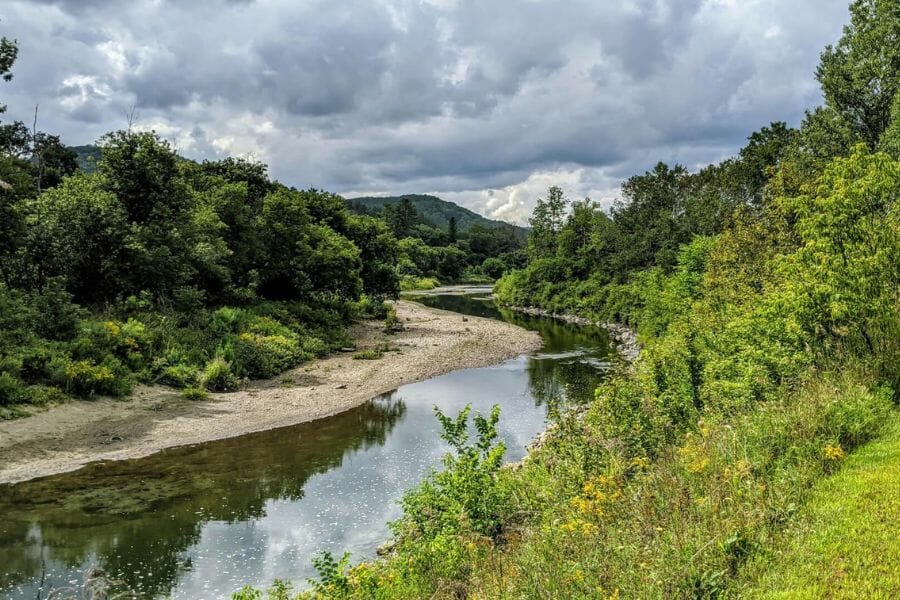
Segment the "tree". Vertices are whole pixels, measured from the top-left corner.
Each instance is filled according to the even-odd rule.
[[[747,183],[750,203],[759,204],[762,198],[762,192],[774,169],[779,164],[787,149],[793,141],[797,132],[779,120],[749,135],[747,145],[739,151],[740,169]]]
[[[41,132],[34,134],[32,157],[32,162],[37,172],[36,176],[40,190],[46,190],[59,185],[63,178],[72,174],[78,170],[77,155],[74,151],[61,144],[59,136],[51,135]]]
[[[353,243],[327,226],[314,223],[301,193],[283,188],[266,195],[257,224],[257,232],[261,245],[259,272],[261,293],[270,299],[308,299],[319,293],[333,293],[344,299],[357,298],[361,290],[359,250]]]
[[[102,158],[98,166],[99,180],[104,189],[115,196],[125,211],[130,228],[127,256],[124,261],[127,265],[122,274],[122,292],[132,294],[148,289],[159,297],[171,297],[175,290],[189,283],[197,273],[193,265],[194,255],[190,209],[192,204],[189,189],[178,167],[179,160],[169,144],[153,132],[117,131],[102,137]]]
[[[66,178],[61,185],[44,193],[31,204],[27,218],[27,232],[24,244],[27,260],[23,268],[24,280],[28,287],[41,288],[53,277],[63,277],[68,290],[81,302],[90,302],[114,297],[122,288],[121,272],[128,269],[124,261],[129,233],[129,228],[125,211],[114,195],[104,189],[101,180],[94,176],[79,175]]]
[[[230,183],[246,183],[247,194],[247,202],[256,207],[261,206],[262,200],[274,187],[267,174],[267,167],[264,163],[229,157],[218,161],[203,161],[199,166],[201,172],[219,177]]]
[[[880,140],[879,149],[891,155],[896,159],[900,159],[900,94],[897,94],[894,99],[891,116],[891,121],[887,129]]]
[[[16,42],[5,37],[0,37],[0,79],[7,82],[11,80],[13,76],[11,69],[18,55],[18,46]],[[5,112],[7,107],[0,103],[0,113]]]
[[[884,368],[894,370],[886,374],[890,380],[898,377],[897,366],[900,362],[900,324],[897,305],[900,283],[900,162],[883,153],[869,153],[861,143],[848,157],[835,159],[814,185],[807,186],[803,195],[778,199],[780,210],[792,212],[800,247],[783,265],[787,286],[784,304],[790,308],[798,325],[818,348],[867,353],[880,357]]]
[[[539,198],[529,223],[532,229],[529,239],[529,254],[535,258],[545,257],[554,254],[556,250],[557,236],[562,227],[568,202],[561,188],[557,186],[550,186],[546,199]]]
[[[611,212],[617,229],[617,252],[614,257],[615,269],[622,276],[637,268],[648,267],[655,264],[668,268],[675,264],[678,248],[690,238],[677,221],[684,211],[685,192],[688,181],[688,173],[685,168],[679,165],[672,167],[660,162],[651,171],[630,178],[621,186],[626,202],[617,204]]]
[[[454,244],[457,240],[458,233],[457,230],[457,220],[455,216],[451,216],[448,223],[448,237],[449,243]]]
[[[822,87],[827,106],[838,113],[872,150],[877,147],[879,138],[888,126],[893,99],[900,87],[900,0],[856,0],[850,5],[851,22],[844,27],[843,35],[836,46],[827,46],[821,57],[816,76]]]
[[[180,215],[187,209],[189,202],[186,188],[179,177],[178,160],[169,143],[163,140],[154,132],[116,131],[101,138],[102,158],[97,170],[103,175],[104,186],[118,198],[125,208],[130,221],[142,225],[152,222],[176,224]]]
[[[360,274],[364,292],[373,297],[395,298],[399,293],[399,280],[396,269],[399,252],[398,243],[384,222],[374,217],[350,215],[347,222],[347,235],[359,249],[362,266]]]
[[[399,202],[393,205],[389,204],[385,205],[382,211],[382,216],[398,239],[409,236],[415,224],[421,222],[421,218],[409,198],[403,197]]]

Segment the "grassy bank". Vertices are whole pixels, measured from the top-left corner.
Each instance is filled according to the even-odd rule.
[[[881,436],[852,453],[836,473],[815,485],[806,504],[769,550],[758,557],[749,565],[744,578],[751,582],[740,590],[744,596],[754,598],[897,598],[900,594],[900,545],[896,542],[900,536],[900,415],[894,410]]]

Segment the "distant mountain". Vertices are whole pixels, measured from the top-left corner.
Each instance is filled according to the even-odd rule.
[[[80,146],[69,146],[68,148],[76,153],[78,166],[81,171],[89,173],[96,170],[96,165],[99,161],[101,156],[101,147],[94,145],[82,145]]]
[[[360,197],[347,199],[348,208],[353,212],[364,214],[378,214],[384,206],[396,204],[405,198],[409,200],[415,209],[428,221],[435,226],[446,230],[451,217],[456,217],[458,231],[463,233],[476,224],[492,228],[508,228],[514,231],[516,237],[523,240],[527,237],[528,229],[501,221],[488,219],[470,210],[449,201],[443,200],[435,196],[412,194],[412,195],[377,197]]]

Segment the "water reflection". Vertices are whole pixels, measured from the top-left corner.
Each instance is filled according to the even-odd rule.
[[[588,400],[610,359],[609,340],[602,331],[500,311],[490,302],[470,296],[438,296],[421,299],[424,303],[463,313],[504,319],[541,332],[545,343],[542,351],[488,368],[462,370],[408,386],[330,419],[223,441],[172,450],[139,460],[94,464],[76,472],[0,488],[0,597],[45,598],[47,589],[76,581],[88,565],[97,564],[150,597],[197,598],[223,597],[244,584],[266,585],[278,576],[301,582],[312,574],[310,558],[317,550],[351,551],[356,559],[372,556],[376,545],[389,536],[386,523],[400,515],[396,499],[420,480],[448,449],[438,436],[432,405],[452,413],[470,403],[476,411],[487,412],[495,402],[503,407],[499,432],[508,445],[507,459],[521,459],[526,445],[545,425],[548,405]]]
[[[272,501],[298,501],[304,497],[304,486],[311,476],[339,467],[348,456],[381,444],[406,411],[402,401],[388,397],[364,405],[330,419],[213,443],[166,451],[143,459],[91,464],[80,471],[0,488],[0,556],[4,557],[0,574],[0,586],[8,586],[46,571],[49,586],[65,584],[74,576],[69,572],[61,582],[57,575],[99,561],[108,572],[120,574],[130,585],[150,595],[167,594],[180,574],[191,567],[191,558],[181,552],[199,542],[203,525],[214,520],[224,523],[251,522],[264,518]]]

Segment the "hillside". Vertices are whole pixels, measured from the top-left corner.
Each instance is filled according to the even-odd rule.
[[[98,145],[88,144],[77,146],[69,146],[69,149],[75,152],[78,158],[76,158],[79,169],[84,172],[91,173],[96,169],[96,165],[99,161],[101,157],[101,149]]]
[[[528,229],[501,221],[488,219],[470,210],[453,203],[430,195],[414,194],[410,195],[379,197],[365,197],[347,198],[347,204],[350,211],[360,214],[376,214],[386,205],[393,205],[401,202],[404,198],[408,199],[420,214],[428,221],[438,228],[446,229],[451,217],[455,217],[457,222],[458,230],[463,233],[477,224],[493,228],[508,228],[514,231],[518,239],[523,240],[527,237]]]

